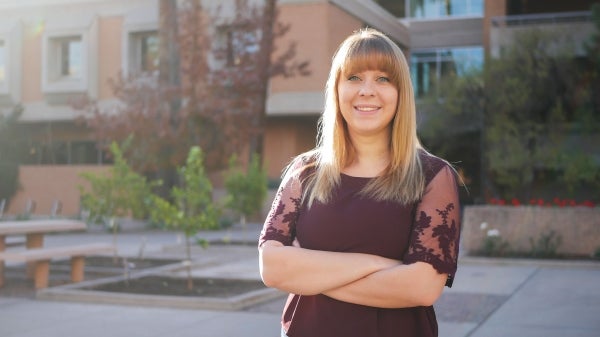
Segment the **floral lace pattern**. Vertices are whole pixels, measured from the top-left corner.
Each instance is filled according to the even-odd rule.
[[[259,239],[259,247],[266,241],[271,240],[279,241],[285,245],[291,245],[295,235],[295,223],[298,217],[301,204],[301,198],[302,192],[299,174],[298,174],[300,165],[298,163],[292,166],[284,178],[276,194]]]
[[[261,234],[261,239],[260,244],[268,240],[273,240],[281,242],[285,245],[291,245],[292,239],[295,235],[294,227],[292,225],[296,220],[298,216],[298,212],[301,201],[301,197],[288,197],[289,203],[283,202],[284,189],[281,187],[276,194],[273,205]],[[293,210],[286,212],[286,205],[291,205]],[[285,228],[281,225],[284,225],[288,228]]]
[[[460,212],[458,208],[458,196],[455,177],[452,170],[447,166],[442,166],[428,184],[425,195],[417,205],[416,219],[413,228],[410,247],[403,259],[404,263],[413,263],[419,261],[430,263],[439,273],[445,273],[449,275],[446,285],[450,287],[453,281],[453,276],[457,267],[457,259],[458,255]]]

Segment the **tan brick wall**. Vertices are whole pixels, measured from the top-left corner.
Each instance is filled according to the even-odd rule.
[[[600,248],[600,208],[576,207],[551,207],[521,206],[517,207],[507,206],[467,206],[464,211],[462,223],[462,232],[461,247],[462,251],[468,254],[480,248],[489,229],[497,229],[502,239],[508,241],[511,250],[526,252],[531,250],[530,238],[537,242],[541,235],[546,234],[553,230],[562,237],[562,243],[558,248],[557,253],[589,256],[594,253],[596,249]],[[482,230],[482,223],[487,224],[486,228]]]

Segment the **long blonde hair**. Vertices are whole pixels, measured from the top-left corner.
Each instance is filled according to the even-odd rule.
[[[326,98],[325,107],[319,123],[319,137],[316,149],[301,156],[313,158],[315,168],[314,173],[307,176],[304,182],[304,199],[308,201],[309,206],[316,200],[324,203],[330,200],[332,191],[339,183],[342,169],[354,160],[355,152],[350,139],[347,128],[339,107],[337,88],[340,77],[365,70],[380,70],[386,73],[398,91],[398,103],[396,113],[393,119],[390,143],[391,158],[388,167],[377,177],[371,180],[362,192],[365,196],[380,200],[386,200],[407,203],[419,200],[422,196],[424,188],[424,178],[419,157],[421,146],[416,134],[416,109],[408,64],[400,48],[390,39],[379,31],[367,28],[357,31],[342,42],[334,56],[325,92]]]

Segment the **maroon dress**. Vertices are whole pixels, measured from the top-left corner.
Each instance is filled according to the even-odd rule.
[[[275,240],[289,246],[296,240],[301,247],[316,250],[373,254],[399,260],[406,264],[422,261],[429,263],[439,272],[449,274],[446,286],[451,286],[457,266],[460,214],[456,181],[452,169],[442,160],[423,151],[420,156],[426,180],[426,189],[421,201],[407,205],[391,202],[383,202],[367,199],[357,194],[371,178],[354,177],[342,174],[340,184],[334,192],[331,201],[326,204],[316,202],[308,209],[301,201],[302,177],[312,169],[291,171],[282,182],[260,236],[259,245],[268,240]],[[395,309],[378,308],[339,301],[324,295],[309,296],[290,294],[286,303],[282,318],[283,327],[289,337],[384,337],[437,336],[437,323],[433,306]]]

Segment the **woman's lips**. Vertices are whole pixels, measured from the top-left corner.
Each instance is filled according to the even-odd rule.
[[[356,105],[355,104],[354,109],[361,113],[371,113],[376,111],[380,109],[380,107],[379,106],[369,105]]]

